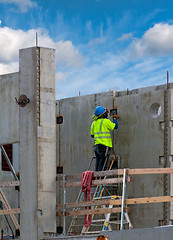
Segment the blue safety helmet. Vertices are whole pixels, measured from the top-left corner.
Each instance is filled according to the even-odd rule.
[[[106,108],[105,110],[102,106],[97,106],[99,107],[96,107],[95,111],[95,115],[98,116],[106,112]]]

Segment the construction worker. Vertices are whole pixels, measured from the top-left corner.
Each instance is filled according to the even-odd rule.
[[[110,130],[113,130],[118,128],[118,123],[117,119],[118,117],[116,114],[113,116],[114,120],[113,122],[108,119],[108,113],[109,113],[108,109],[101,107],[103,106],[100,106],[96,107],[94,115],[93,114],[92,118],[94,121],[91,125],[91,137],[94,138],[95,142],[94,151],[95,151],[96,161],[95,171],[102,171],[104,166],[105,161],[109,151],[112,147],[112,142]]]

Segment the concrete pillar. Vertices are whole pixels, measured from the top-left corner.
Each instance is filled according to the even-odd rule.
[[[25,94],[31,101],[24,107],[19,107],[19,137],[20,145],[19,149],[20,167],[20,181],[21,185],[20,192],[20,203],[21,213],[20,217],[21,231],[21,240],[34,240],[39,239],[44,235],[49,233],[51,234],[56,232],[56,129],[55,106],[55,52],[53,49],[49,49],[37,47],[22,49],[19,53],[19,96]]]

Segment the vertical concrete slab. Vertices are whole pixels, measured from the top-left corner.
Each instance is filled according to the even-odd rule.
[[[164,129],[161,127],[164,122],[164,91],[151,91],[146,89],[146,92],[117,97],[116,101],[117,101],[119,116],[119,128],[117,132],[117,138],[116,151],[118,155],[120,155],[122,168],[156,168],[163,167],[162,158],[164,158]],[[142,175],[140,176],[133,176],[132,183],[127,184],[127,197],[131,198],[136,197],[164,196],[163,175]],[[130,206],[130,215],[132,223],[135,228],[158,226],[159,220],[163,220],[163,203],[159,204],[150,204]],[[156,107],[160,105],[160,110]]]
[[[22,49],[19,53],[19,77],[20,95],[25,94],[30,99],[30,103],[24,108],[19,107],[20,139],[20,169],[21,191],[20,197],[21,215],[21,240],[34,240],[38,239],[46,233],[56,233],[56,182],[56,163],[55,154],[56,150],[55,137],[55,84],[55,64],[54,57],[55,53],[53,49],[35,48]]]
[[[32,239],[36,240],[38,236],[38,222],[37,218],[38,202],[38,191],[37,187],[38,183],[37,174],[37,119],[37,98],[36,100],[37,94],[37,57],[36,48],[31,48],[27,49],[23,49],[19,51],[19,95],[25,94],[30,99],[30,103],[26,107],[22,108],[19,107],[19,121],[20,129],[19,134],[20,146],[19,150],[20,170],[20,206],[21,212],[20,216],[21,234],[21,239],[31,240]]]
[[[94,141],[90,135],[90,126],[93,120],[91,118],[94,113],[95,107],[100,105],[107,108],[112,109],[113,107],[113,94],[115,94],[111,91],[109,92],[89,95],[72,98],[63,99],[57,102],[56,111],[58,116],[63,116],[63,123],[57,126],[57,149],[59,149],[59,152],[57,152],[57,165],[63,166],[64,174],[70,174],[79,173],[88,170],[89,165],[94,154]],[[67,189],[67,202],[75,202],[77,197],[80,190],[80,186],[79,188]],[[59,188],[57,197],[58,201],[62,203],[62,190],[63,189]],[[95,158],[91,166],[91,170],[95,170]],[[70,218],[67,218],[67,226],[69,222]],[[62,222],[58,220],[59,227]]]
[[[55,94],[55,53],[54,49],[50,49],[40,48],[40,126],[38,126],[38,154],[39,152],[38,161],[38,209],[42,209],[41,216],[39,219],[44,233],[56,233],[56,117]]]
[[[94,142],[90,135],[90,126],[92,122],[91,118],[94,113],[95,107],[100,105],[107,108],[112,109],[113,107],[113,97],[114,93],[111,91],[109,92],[96,94],[64,99],[57,101],[56,111],[58,116],[63,116],[63,123],[57,126],[57,148],[60,152],[57,153],[57,165],[64,165],[64,170],[65,174],[76,173],[87,170],[90,161],[93,156],[94,152],[93,150]],[[82,165],[77,164],[82,160]]]
[[[0,78],[0,127],[0,131],[1,135],[0,140],[0,144],[5,144],[18,142],[19,140],[19,111],[18,106],[16,103],[15,98],[19,99],[18,98],[19,90],[19,73],[13,73],[11,74],[1,75]]]
[[[108,92],[79,97],[75,98],[63,99],[57,102],[57,113],[63,116],[64,120],[63,124],[59,125],[57,133],[57,143],[60,150],[57,157],[59,164],[64,166],[64,172],[67,174],[77,173],[86,170],[88,161],[93,154],[93,147],[94,143],[87,132],[90,132],[91,117],[96,106],[101,105],[113,109],[117,107],[119,117],[119,129],[113,134],[114,140],[114,145],[115,153],[120,156],[122,168],[155,168],[164,167],[165,161],[165,111],[165,86],[141,89],[137,89],[129,92]],[[132,183],[127,184],[127,197],[139,197],[162,196],[165,194],[165,181],[163,175],[143,175],[139,176],[133,176]],[[163,203],[150,204],[130,206],[130,215],[132,223],[135,228],[158,226],[159,220],[163,220],[164,216]],[[67,194],[69,202],[73,202],[78,193],[74,191]],[[90,113],[89,117],[86,113]]]

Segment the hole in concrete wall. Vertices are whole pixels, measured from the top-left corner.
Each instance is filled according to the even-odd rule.
[[[58,117],[57,118],[57,124],[62,124],[63,122],[63,118],[64,117],[60,116]]]
[[[63,174],[63,166],[57,166],[57,174]]]
[[[156,118],[160,116],[161,112],[161,106],[157,103],[153,103],[150,107],[150,115],[152,118]]]

